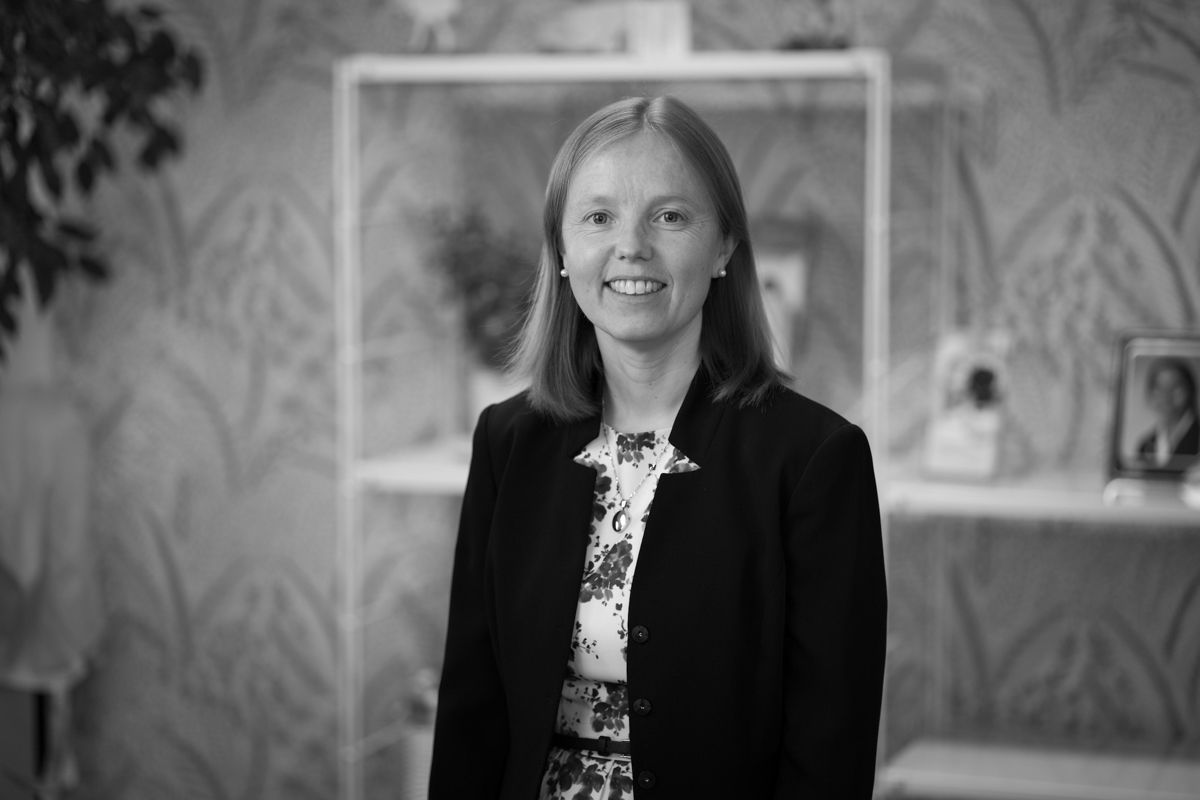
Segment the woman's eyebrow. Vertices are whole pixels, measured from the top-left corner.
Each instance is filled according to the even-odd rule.
[[[650,197],[646,204],[652,206],[668,203],[674,203],[690,205],[696,203],[693,199],[681,194],[669,193]],[[592,195],[573,198],[569,203],[570,205],[583,204],[612,204],[616,202],[613,196],[605,194]]]

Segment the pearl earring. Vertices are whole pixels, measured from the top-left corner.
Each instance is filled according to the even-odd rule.
[[[726,269],[723,268],[719,270],[717,278],[722,278],[726,277],[727,273]]]
[[[560,270],[560,276],[565,278],[568,274],[567,270],[565,267]]]

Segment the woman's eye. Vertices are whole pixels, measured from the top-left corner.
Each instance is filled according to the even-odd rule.
[[[676,224],[683,221],[682,215],[676,211],[665,211],[659,216],[663,221],[669,224]]]
[[[607,224],[610,220],[609,215],[605,212],[592,212],[587,218],[590,223],[601,225]]]

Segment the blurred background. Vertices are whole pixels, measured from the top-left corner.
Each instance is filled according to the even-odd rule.
[[[636,90],[671,90],[695,105],[728,142],[744,184],[778,345],[799,390],[868,421],[872,389],[884,416],[874,438],[887,521],[891,607],[880,792],[920,797],[1122,797],[1112,785],[1136,780],[1127,797],[1200,797],[1200,511],[1188,504],[1188,475],[1143,483],[1136,474],[1105,502],[1123,410],[1121,342],[1136,330],[1200,367],[1200,7],[1189,0],[648,0],[639,3],[522,0],[156,0],[153,11],[111,2],[129,16],[115,28],[143,65],[110,81],[107,104],[68,87],[91,126],[72,141],[67,123],[4,116],[10,142],[58,140],[70,185],[39,184],[30,195],[68,220],[46,235],[56,256],[24,233],[45,221],[18,215],[12,149],[5,158],[4,361],[0,383],[0,798],[124,798],[296,798],[421,797],[467,434],[480,405],[507,391],[492,367],[536,257],[545,171],[566,131],[629,84],[417,87],[382,79],[363,82],[353,106],[335,105],[335,65],[356,54],[557,56],[569,52],[698,59],[723,51],[878,51],[890,57],[887,348],[879,383],[866,379],[864,243],[872,233],[864,182],[868,95],[861,82],[637,84]],[[67,9],[106,4],[60,1],[7,8],[0,74],[28,97],[49,97],[20,68],[35,39],[12,33],[37,15],[51,63],[65,63],[51,43],[102,21]],[[348,479],[347,435],[358,458],[406,447],[413,455],[387,474]],[[361,292],[338,294],[347,208],[355,209],[352,256]],[[111,109],[128,124],[96,147],[87,135]],[[355,134],[336,158],[335,130]],[[338,409],[351,385],[356,411]],[[18,279],[18,258],[39,266]]]

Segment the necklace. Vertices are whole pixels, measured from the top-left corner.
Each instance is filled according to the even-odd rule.
[[[630,522],[629,510],[632,501],[638,494],[649,478],[657,472],[660,460],[666,451],[669,441],[664,441],[663,445],[657,449],[654,462],[649,471],[642,479],[632,493],[627,498],[621,491],[615,452],[617,447],[617,433],[612,427],[606,425],[606,444],[608,437],[608,431],[612,431],[612,440],[609,446],[609,455],[610,463],[613,469],[613,485],[620,501],[620,505],[612,521],[612,526],[615,532],[623,532]]]

